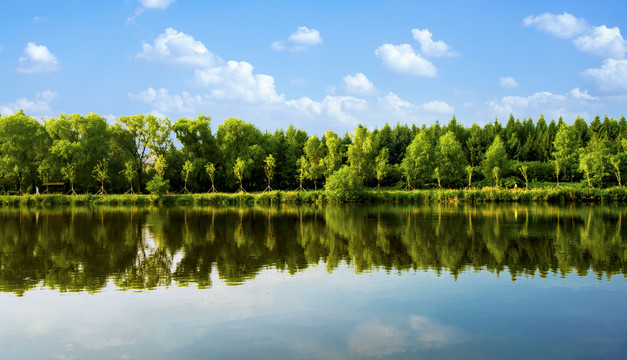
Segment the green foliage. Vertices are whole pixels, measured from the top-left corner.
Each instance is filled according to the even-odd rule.
[[[423,185],[431,179],[434,167],[434,148],[427,132],[425,131],[421,131],[415,137],[406,149],[406,153],[401,165],[404,174],[407,178],[415,181],[419,184]]]
[[[363,181],[367,181],[371,177],[373,166],[373,159],[375,155],[373,146],[368,129],[360,125],[355,129],[355,133],[352,137],[353,143],[348,146],[347,157],[348,155],[348,162],[350,165],[361,177]]]
[[[155,176],[147,183],[146,188],[150,193],[151,194],[158,195],[162,195],[166,194],[169,190],[170,186],[170,181],[162,178],[161,176]]]
[[[574,175],[579,163],[579,153],[580,141],[577,135],[577,130],[573,127],[568,126],[564,124],[558,130],[553,144],[555,149],[553,156],[559,168],[559,173],[564,174],[570,177]]]
[[[268,187],[270,187],[270,184],[274,176],[274,170],[276,166],[275,160],[272,154],[269,154],[264,161],[264,169],[268,183]]]
[[[326,195],[329,200],[337,202],[351,202],[360,200],[362,198],[364,191],[363,180],[359,173],[351,167],[347,166],[343,166],[326,180],[325,187]]]
[[[443,186],[450,188],[459,186],[463,178],[466,164],[465,155],[460,144],[452,132],[448,132],[440,137],[436,149],[436,162],[438,165],[440,178]]]
[[[375,160],[375,174],[379,187],[382,179],[387,175],[389,166],[388,164],[389,156],[389,152],[388,148],[384,147],[380,151]]]
[[[488,149],[486,153],[483,165],[483,173],[485,177],[497,183],[498,183],[498,179],[496,179],[495,174],[494,167],[498,168],[498,175],[500,176],[502,172],[508,170],[508,160],[506,151],[503,143],[500,137],[497,136],[494,140],[492,144]]]

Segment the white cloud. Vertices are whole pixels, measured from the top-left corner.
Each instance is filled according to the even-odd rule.
[[[24,50],[24,56],[19,58],[17,70],[18,72],[30,74],[33,73],[38,73],[42,72],[49,73],[57,71],[59,67],[56,56],[50,52],[46,46],[42,45],[38,45],[32,42],[28,42]]]
[[[561,38],[570,38],[587,31],[588,27],[585,20],[581,18],[577,18],[566,12],[560,15],[555,15],[547,12],[537,16],[527,16],[523,21],[524,26],[534,26],[539,29]]]
[[[495,116],[502,119],[508,118],[510,114],[524,118],[530,116],[536,118],[542,113],[547,119],[557,119],[560,117],[567,119],[573,119],[577,116],[588,117],[588,112],[598,108],[599,104],[595,105],[590,102],[598,99],[592,96],[585,91],[576,88],[563,95],[546,92],[539,92],[526,97],[518,96],[508,96],[495,100],[489,101],[485,103],[486,107],[484,113],[479,115],[485,118],[492,118]]]
[[[284,96],[277,93],[275,87],[273,76],[262,74],[253,74],[254,67],[247,62],[229,61],[225,65],[202,69],[197,69],[192,82],[196,84],[210,89],[209,98],[219,100],[241,100],[251,103],[279,103],[284,101]]]
[[[174,111],[184,114],[190,114],[196,112],[199,107],[203,104],[203,98],[199,95],[192,96],[187,92],[183,91],[180,95],[170,95],[168,90],[163,88],[156,90],[151,87],[138,93],[129,93],[129,99],[150,104],[161,114],[166,113],[170,113]]]
[[[597,84],[599,88],[605,91],[620,91],[622,92],[627,91],[627,59],[613,59],[609,58],[604,60],[602,66],[599,68],[591,68],[582,72],[582,75],[592,80]]]
[[[384,66],[394,71],[418,76],[433,77],[437,76],[437,69],[433,64],[415,52],[411,45],[407,44],[394,45],[390,44],[384,44],[375,50],[376,56],[382,59]]]
[[[216,65],[222,62],[222,60],[209,51],[202,42],[196,40],[191,36],[168,27],[165,31],[156,38],[153,44],[143,43],[141,52],[136,55],[136,58],[143,59],[151,61],[187,65],[198,67],[203,67]]]
[[[306,50],[313,46],[321,44],[323,42],[321,37],[319,31],[315,29],[310,29],[304,26],[300,26],[302,27],[298,27],[297,31],[293,33],[288,37],[287,41],[275,41],[271,43],[271,47],[275,50],[281,51],[285,50],[293,52],[302,51]]]
[[[46,18],[45,17],[35,16],[34,16],[31,21],[32,23],[36,23],[41,22],[46,20]]]
[[[148,9],[165,9],[176,0],[138,0],[142,7]]]
[[[430,101],[419,106],[423,109],[431,113],[446,114],[453,114],[455,110],[454,107],[445,102],[441,101]]]
[[[294,86],[308,86],[309,83],[307,79],[301,78],[291,78],[290,80],[290,84]]]
[[[518,87],[519,84],[518,84],[514,78],[510,77],[501,77],[499,83],[500,87],[505,88],[513,88]]]
[[[51,90],[47,90],[36,94],[35,99],[31,100],[27,98],[20,98],[11,103],[5,104],[0,104],[0,114],[5,115],[13,114],[21,108],[27,115],[34,116],[47,116],[51,115],[50,102],[59,96],[57,93]]]
[[[389,109],[393,110],[397,112],[402,112],[411,108],[413,105],[409,102],[400,98],[398,95],[392,92],[388,92],[388,94],[383,97],[379,97],[377,100],[379,105],[385,109]]]
[[[590,33],[579,37],[573,40],[574,44],[580,51],[599,56],[617,58],[623,58],[627,50],[627,46],[622,36],[619,27],[609,28],[604,25],[596,27],[594,27]]]
[[[371,94],[376,90],[372,82],[362,73],[357,73],[354,75],[348,75],[343,78],[344,82],[344,86],[347,92],[353,94],[360,94],[364,95]]]
[[[410,30],[414,39],[420,43],[421,47],[421,53],[426,56],[437,57],[447,56],[450,57],[459,55],[457,52],[453,51],[451,47],[447,44],[440,40],[434,42],[432,38],[433,34],[427,29],[421,30],[419,28]]]
[[[594,97],[588,94],[588,91],[586,90],[583,91],[578,88],[574,88],[569,93],[573,98],[578,99],[592,101],[596,101],[601,100],[597,97]]]
[[[287,107],[295,109],[304,114],[311,116],[316,116],[325,115],[337,120],[345,124],[354,125],[358,124],[358,118],[349,112],[362,112],[368,108],[368,104],[366,100],[350,96],[338,96],[328,95],[320,102],[316,102],[307,97],[303,97],[299,99],[285,101]]]

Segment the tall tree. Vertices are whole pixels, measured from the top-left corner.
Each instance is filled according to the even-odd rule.
[[[153,115],[145,115],[140,114],[132,116],[123,116],[117,119],[116,123],[113,128],[113,135],[117,145],[126,151],[130,158],[134,161],[137,174],[138,184],[138,192],[141,193],[142,185],[142,177],[144,172],[147,159],[151,156],[156,157],[165,154],[171,142],[170,136],[171,126],[169,118],[159,119]]]
[[[423,185],[431,179],[434,167],[434,148],[431,139],[426,131],[420,131],[406,149],[406,153],[401,164],[403,172],[407,178],[418,182],[418,184]]]
[[[322,153],[322,144],[316,135],[310,137],[305,144],[304,150],[307,161],[307,177],[314,182],[314,187],[317,191],[317,181],[323,176],[324,172],[324,167]]]
[[[569,176],[572,182],[572,180],[579,164],[579,160],[578,156],[579,152],[580,142],[577,136],[575,129],[565,124],[558,129],[554,142],[554,150],[553,157],[558,164],[561,173]]]
[[[452,132],[447,132],[439,138],[436,148],[436,161],[438,165],[440,178],[445,187],[451,187],[459,185],[463,178],[466,161],[464,152],[461,145]]]
[[[368,129],[360,125],[355,129],[355,133],[352,138],[352,144],[349,145],[347,151],[348,161],[350,165],[362,178],[365,183],[368,178],[370,178],[372,171],[372,161],[374,157],[374,150]]]
[[[494,181],[498,184],[498,179],[496,179],[494,175],[498,173],[499,177],[508,167],[508,160],[506,151],[503,142],[499,136],[496,136],[492,144],[488,149],[486,153],[484,162],[483,167],[483,173],[486,178]],[[498,167],[498,172],[493,170]]]

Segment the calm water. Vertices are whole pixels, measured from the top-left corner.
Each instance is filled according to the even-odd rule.
[[[627,206],[559,206],[513,205],[358,206],[219,208],[115,208],[111,207],[39,209],[0,208],[0,359],[39,358],[66,359],[157,359],[288,358],[345,359],[349,358],[438,359],[627,359]]]

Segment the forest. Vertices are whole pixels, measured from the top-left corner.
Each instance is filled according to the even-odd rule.
[[[326,187],[335,182],[401,190],[446,188],[453,189],[491,187],[521,188],[544,182],[579,184],[583,187],[605,188],[622,185],[620,176],[627,168],[627,122],[624,116],[619,119],[598,116],[588,123],[579,117],[570,125],[561,118],[547,122],[542,115],[535,121],[531,118],[520,120],[511,115],[505,125],[496,120],[483,125],[464,126],[453,117],[445,126],[437,122],[428,126],[400,124],[373,129],[358,125],[352,133],[340,134],[328,130],[321,136],[309,134],[292,126],[272,132],[263,132],[253,124],[234,118],[227,118],[212,131],[210,116],[199,115],[196,119],[180,118],[173,123],[167,118],[161,119],[151,115],[120,116],[113,125],[96,113],[61,115],[55,118],[36,120],[20,110],[16,114],[0,116],[0,192],[9,195],[50,191],[48,185],[61,184],[63,193],[187,193],[311,189]]]

